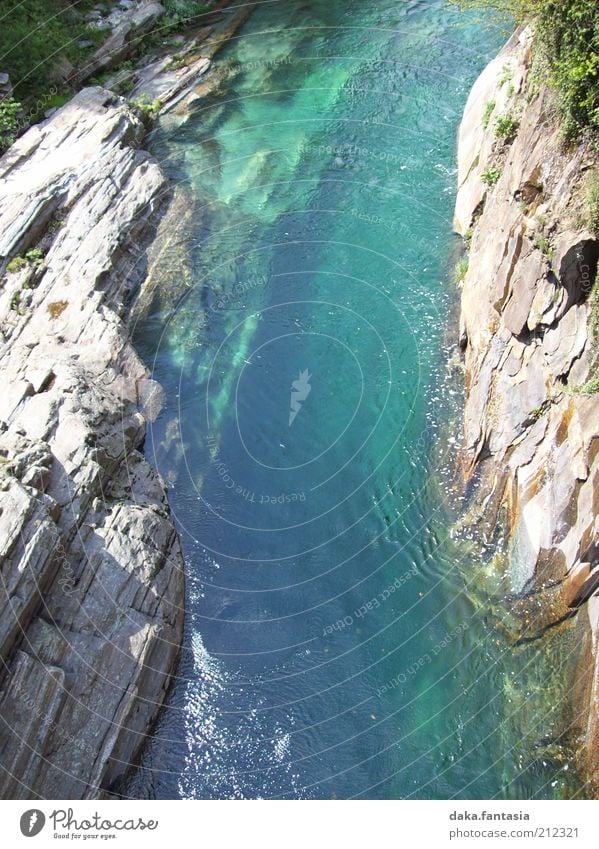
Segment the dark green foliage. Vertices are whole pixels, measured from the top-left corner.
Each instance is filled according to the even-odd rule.
[[[160,23],[160,32],[163,36],[181,29],[186,26],[202,25],[202,14],[210,10],[213,2],[201,2],[201,0],[163,0],[163,5],[166,11],[166,21]]]
[[[484,171],[481,175],[481,179],[484,183],[490,187],[493,187],[499,180],[501,176],[501,170],[497,168],[492,167]]]
[[[513,138],[516,134],[519,125],[519,121],[511,115],[505,115],[497,118],[495,125],[495,135],[500,138],[509,139]]]
[[[83,14],[94,5],[93,0],[78,0],[74,3],[67,0],[3,0],[1,30],[0,68],[9,73],[17,97],[22,100],[29,98],[44,98],[53,79],[55,69],[60,57],[65,57],[76,65],[86,53],[76,45],[81,37],[95,42],[107,35],[89,28]]]
[[[453,0],[463,7],[493,9],[511,16],[519,23],[532,23],[536,32],[536,52],[548,68],[548,78],[560,95],[566,125],[570,134],[575,134],[584,128],[599,129],[599,3],[595,0]]]
[[[6,97],[0,100],[0,155],[14,142],[18,129],[18,116],[22,109],[21,104],[12,97]]]

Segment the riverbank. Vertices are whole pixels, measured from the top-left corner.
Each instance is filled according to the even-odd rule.
[[[0,328],[0,359],[5,387],[0,407],[0,449],[2,609],[0,692],[0,795],[4,798],[99,798],[118,795],[123,777],[136,761],[168,690],[181,642],[185,601],[183,558],[167,502],[164,482],[142,456],[146,426],[160,411],[162,391],[138,357],[129,340],[128,319],[136,293],[147,274],[146,251],[172,198],[172,188],[157,162],[141,149],[153,112],[177,108],[180,121],[206,82],[212,56],[251,12],[251,5],[177,42],[178,63],[169,52],[135,70],[135,102],[130,103],[103,87],[85,88],[47,120],[29,129],[0,159]]]
[[[508,532],[505,592],[519,623],[518,643],[547,640],[564,629],[575,629],[577,648],[570,664],[578,670],[564,718],[564,732],[579,749],[578,764],[590,796],[599,794],[599,564],[598,560],[599,398],[597,391],[597,263],[599,244],[590,200],[598,155],[588,140],[577,143],[564,141],[555,94],[540,81],[532,68],[532,31],[520,30],[482,73],[470,94],[459,133],[459,166],[455,229],[465,238],[467,254],[460,264],[463,283],[459,340],[465,355],[465,446],[462,473],[473,498],[465,522],[486,540]]]

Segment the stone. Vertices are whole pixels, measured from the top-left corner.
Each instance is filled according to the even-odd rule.
[[[6,97],[12,95],[13,88],[8,74],[3,72],[0,75],[0,98]]]
[[[589,652],[581,654],[579,677],[594,677],[595,685],[570,705],[572,715],[582,715],[579,731],[585,742],[583,776],[599,794],[599,726],[596,703],[599,674],[599,554],[595,542],[599,535],[599,396],[573,392],[597,367],[591,347],[589,296],[597,268],[599,241],[586,229],[578,214],[584,199],[585,146],[563,149],[553,92],[543,86],[530,102],[520,93],[530,69],[530,32],[517,33],[479,77],[469,98],[459,134],[459,165],[455,228],[462,234],[473,225],[469,265],[461,296],[460,335],[468,340],[465,352],[465,456],[462,463],[468,480],[476,479],[475,502],[468,511],[490,527],[504,524],[509,539],[507,562],[513,592],[531,591],[535,596],[537,637],[557,622],[582,615],[590,629]],[[511,105],[522,116],[515,141],[497,153],[492,126],[482,128],[484,103],[503,98],[497,70],[509,63],[516,84]],[[502,178],[492,192],[481,187],[480,174],[489,167],[500,167]],[[538,239],[546,238],[550,249],[539,250]]]
[[[0,567],[4,578],[0,592],[0,647],[4,663],[0,686],[0,745],[4,768],[0,773],[0,794],[4,798],[80,799],[105,797],[137,757],[168,689],[181,639],[184,598],[183,559],[167,503],[164,483],[139,452],[145,433],[146,416],[157,416],[163,393],[132,348],[120,305],[123,290],[137,285],[130,268],[145,274],[137,256],[150,237],[169,188],[159,165],[139,148],[145,129],[123,100],[99,87],[82,91],[51,118],[27,131],[0,160],[0,271],[6,291],[0,297],[2,392],[0,400]],[[19,252],[34,247],[43,240],[46,255],[26,310],[10,310],[12,276],[5,273],[7,262]],[[49,231],[50,221],[58,219],[64,223]]]
[[[140,41],[146,33],[150,33],[161,17],[165,14],[165,10],[161,3],[156,0],[144,0],[142,2],[125,10],[116,10],[107,20],[114,28],[105,42],[96,50],[91,59],[79,73],[77,81],[80,85],[86,80],[118,65],[138,50],[140,45]]]

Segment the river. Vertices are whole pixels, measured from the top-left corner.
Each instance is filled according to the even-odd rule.
[[[263,3],[214,61],[222,82],[183,124],[164,121],[152,136],[152,151],[190,199],[192,213],[181,233],[185,262],[167,279],[137,329],[134,342],[166,392],[166,407],[147,433],[146,454],[170,483],[170,500],[184,547],[187,572],[186,639],[175,685],[130,794],[170,798],[556,798],[576,792],[574,769],[557,735],[564,687],[557,647],[512,645],[489,555],[453,527],[461,504],[452,480],[452,463],[460,438],[461,381],[447,365],[455,332],[456,288],[451,278],[458,248],[451,226],[456,180],[456,131],[473,80],[505,40],[507,30],[436,0],[278,0]]]

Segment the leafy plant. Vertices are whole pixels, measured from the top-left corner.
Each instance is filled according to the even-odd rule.
[[[130,101],[130,105],[144,117],[151,119],[155,119],[157,116],[163,104],[160,99],[150,100],[148,96],[144,94],[134,100]]]
[[[459,259],[456,264],[453,275],[454,283],[457,285],[461,284],[465,279],[468,271],[469,265],[469,261],[467,255]]]
[[[549,241],[546,237],[542,236],[538,236],[534,242],[535,247],[541,251],[544,255],[550,257],[552,252],[551,249],[551,245]]]
[[[489,125],[491,117],[497,103],[493,100],[486,103],[486,104],[482,120],[482,125],[484,129],[487,129]]]
[[[183,68],[187,66],[188,61],[184,55],[178,55],[173,57],[166,67],[166,70],[178,70]]]
[[[573,394],[582,394],[584,395],[595,394],[599,392],[599,375],[595,375],[586,382],[586,383],[576,387],[573,387],[571,390]]]
[[[10,273],[16,273],[27,267],[38,267],[42,265],[44,256],[43,252],[39,248],[34,248],[27,251],[24,256],[15,256],[7,265],[7,271]]]
[[[462,7],[490,9],[506,15],[520,23],[531,23],[535,31],[535,65],[544,64],[546,71],[544,76],[559,93],[563,115],[570,136],[587,127],[599,130],[599,3],[595,0],[451,0]]]
[[[0,154],[9,147],[15,141],[18,129],[18,116],[22,109],[22,105],[18,101],[11,97],[5,97],[0,102]]]
[[[77,45],[81,39],[93,42],[106,36],[90,28],[81,12],[94,6],[93,0],[79,0],[75,3],[64,0],[2,0],[2,70],[8,72],[15,89],[17,98],[24,101],[30,98],[43,98],[46,94],[55,69],[61,58],[65,57],[75,65],[89,52]]]
[[[65,222],[65,220],[61,218],[53,218],[50,223],[48,227],[48,231],[53,234],[58,232]]]
[[[37,267],[43,264],[43,253],[39,248],[34,248],[26,252],[25,257],[28,263],[29,263],[35,267]]]
[[[24,257],[18,256],[10,261],[7,266],[7,271],[12,274],[13,273],[17,273],[27,266],[28,264]]]
[[[498,182],[500,178],[502,173],[500,169],[493,167],[484,171],[481,175],[481,179],[486,185],[490,187],[494,186]]]
[[[586,197],[589,225],[599,238],[599,171],[594,171],[590,177],[587,184]]]
[[[509,139],[514,137],[519,126],[519,121],[511,115],[507,115],[499,116],[495,123],[495,135],[499,138]]]
[[[114,90],[117,94],[124,95],[128,94],[134,89],[136,84],[134,76],[130,76],[125,78],[120,81],[114,86]]]
[[[161,35],[171,34],[186,25],[188,26],[202,23],[201,15],[210,10],[213,4],[212,2],[199,2],[199,0],[163,0],[163,5],[166,11],[166,22],[161,24]]]
[[[500,87],[501,87],[507,83],[511,82],[513,78],[513,69],[508,66],[509,65],[504,65],[502,69],[502,73],[499,79],[499,83]]]

